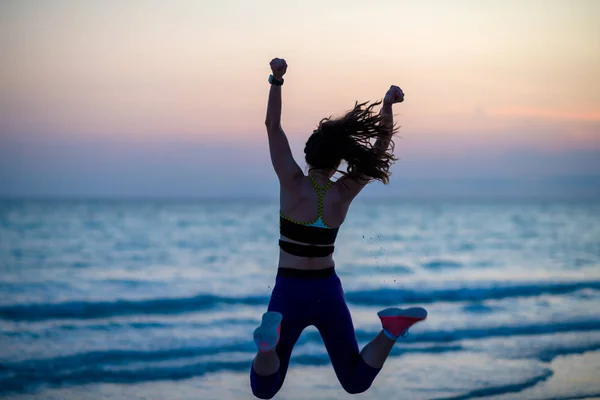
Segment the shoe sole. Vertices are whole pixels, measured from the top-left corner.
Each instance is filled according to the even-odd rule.
[[[418,320],[423,320],[427,318],[427,312],[425,309],[418,307],[414,308],[403,309],[397,308],[389,308],[379,311],[378,314],[379,317],[401,317],[410,318]]]
[[[271,348],[275,347],[278,340],[278,334],[277,330],[282,320],[282,314],[278,312],[267,312],[263,314],[261,324],[254,332],[254,340],[257,347],[261,350],[266,351],[271,349],[265,347],[261,344],[268,344],[275,343],[275,345]]]

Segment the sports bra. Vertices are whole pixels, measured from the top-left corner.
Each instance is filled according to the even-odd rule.
[[[318,212],[315,220],[307,222],[298,221],[288,217],[280,211],[280,233],[285,237],[300,243],[293,243],[286,241],[280,240],[279,245],[281,249],[290,254],[302,257],[325,257],[333,253],[334,249],[334,245],[338,232],[339,228],[333,228],[326,224],[323,218],[323,198],[328,189],[332,186],[333,182],[329,181],[324,186],[319,186],[314,177],[309,175],[309,177],[318,197]]]

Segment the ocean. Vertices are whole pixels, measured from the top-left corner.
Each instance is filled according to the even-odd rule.
[[[239,200],[0,200],[0,397],[10,399],[253,399],[249,384],[249,370],[255,350],[251,335],[266,307],[277,269],[278,205],[274,200]],[[277,399],[579,399],[600,397],[600,201],[487,200],[426,200],[360,199],[353,205],[337,239],[335,258],[361,347],[381,329],[376,311],[389,306],[422,306],[428,310],[428,320],[412,327],[409,336],[399,341],[373,386],[365,393],[351,397],[339,385],[318,332],[313,326],[305,330],[293,352],[290,371]]]

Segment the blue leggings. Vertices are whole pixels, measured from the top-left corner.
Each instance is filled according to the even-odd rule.
[[[365,363],[360,354],[350,313],[346,304],[341,281],[332,268],[318,271],[305,271],[289,270],[280,268],[276,280],[269,305],[267,310],[280,312],[283,316],[281,324],[280,337],[276,352],[280,360],[280,369],[270,376],[260,376],[251,368],[250,378],[253,394],[260,399],[270,399],[282,388],[288,367],[292,350],[302,331],[310,325],[314,325],[320,333],[340,384],[350,394],[362,393],[370,387],[380,369],[371,367]]]

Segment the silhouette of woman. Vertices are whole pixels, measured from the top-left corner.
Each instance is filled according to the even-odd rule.
[[[253,361],[250,375],[252,391],[257,398],[270,399],[279,391],[284,382],[292,350],[302,331],[308,326],[314,325],[321,335],[340,383],[349,394],[361,393],[368,389],[381,369],[396,340],[406,332],[410,326],[426,318],[427,312],[422,308],[389,308],[378,312],[383,330],[359,352],[353,324],[340,280],[336,274],[333,258],[334,242],[352,201],[368,182],[378,180],[388,184],[391,165],[394,161],[392,137],[396,130],[393,122],[392,105],[404,101],[404,94],[398,86],[391,86],[382,102],[355,104],[354,108],[339,119],[324,118],[306,142],[304,151],[309,170],[307,177],[293,158],[287,137],[281,126],[282,88],[287,67],[285,60],[276,58],[270,62],[272,73],[268,80],[271,84],[265,121],[272,164],[280,182],[280,250],[278,271],[268,308],[254,334],[258,352]],[[334,182],[330,181],[343,160],[348,166],[342,177]],[[372,109],[381,104],[380,114]]]

